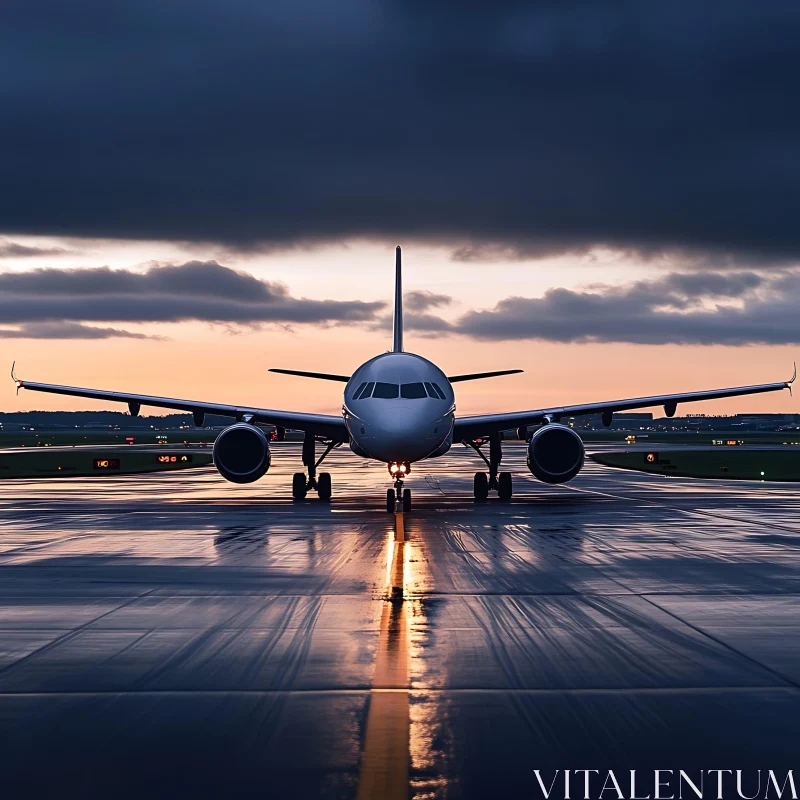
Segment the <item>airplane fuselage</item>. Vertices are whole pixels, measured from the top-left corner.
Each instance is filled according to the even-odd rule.
[[[452,444],[455,406],[453,389],[445,374],[435,364],[420,356],[406,352],[388,352],[375,357],[358,368],[344,388],[343,415],[350,437],[350,447],[357,455],[389,463],[396,462],[409,463],[445,454]]]

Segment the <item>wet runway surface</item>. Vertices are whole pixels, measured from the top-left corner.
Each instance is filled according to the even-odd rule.
[[[0,772],[8,796],[111,797],[217,796],[442,798],[541,797],[533,769],[796,769],[800,724],[800,504],[796,485],[697,481],[614,471],[592,463],[567,487],[544,486],[526,472],[522,445],[507,445],[503,465],[516,475],[513,501],[473,505],[470,486],[479,461],[462,447],[412,473],[414,509],[398,519],[384,511],[386,469],[337,450],[325,463],[333,476],[334,502],[290,501],[291,473],[300,468],[299,445],[285,443],[273,449],[273,467],[263,480],[245,487],[228,484],[211,470],[94,480],[8,482],[0,487]]]

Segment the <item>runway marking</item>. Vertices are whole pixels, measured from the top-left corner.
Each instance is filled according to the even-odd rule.
[[[372,686],[357,796],[357,800],[407,800],[409,792],[409,776],[410,754],[409,649],[407,609],[403,599],[405,552],[405,535],[402,512],[396,514],[395,535],[387,598],[384,602],[381,619],[375,669]]]
[[[405,542],[404,516],[404,512],[396,512],[395,529],[395,542]]]
[[[391,583],[389,587],[389,598],[393,601],[403,602],[404,594],[405,540],[404,517],[402,512],[396,512],[394,544],[391,571]]]

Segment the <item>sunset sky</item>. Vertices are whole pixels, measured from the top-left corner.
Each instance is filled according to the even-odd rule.
[[[458,412],[509,410],[787,379],[800,349],[800,112],[795,101],[800,64],[800,7],[796,3],[652,4],[549,2],[473,4],[304,0],[286,5],[237,0],[226,5],[144,2],[124,8],[94,0],[75,6],[11,1],[0,36],[0,346],[23,379],[334,414],[341,404],[341,385],[268,374],[270,366],[346,373],[390,345],[389,314],[395,244],[403,245],[407,302],[406,348],[435,360],[448,373],[522,367],[524,374],[457,386]],[[800,411],[786,392],[682,407],[680,412]],[[15,394],[10,378],[0,396],[0,410],[104,407],[75,399]]]

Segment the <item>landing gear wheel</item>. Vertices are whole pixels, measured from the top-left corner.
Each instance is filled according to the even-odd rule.
[[[396,498],[396,494],[394,489],[388,489],[386,499],[386,509],[388,513],[395,513]]]
[[[505,500],[509,500],[512,496],[513,491],[512,484],[512,476],[510,472],[501,472],[498,476],[498,494],[500,499]]]
[[[402,497],[402,507],[404,512],[409,512],[411,509],[411,490],[407,488],[403,490]]]
[[[307,482],[305,473],[294,473],[292,484],[292,495],[295,500],[301,500],[305,499],[307,492]]]
[[[483,502],[487,499],[489,490],[488,485],[488,478],[487,473],[479,472],[474,475],[474,497],[477,502]]]
[[[317,480],[317,489],[320,500],[327,502],[331,500],[332,492],[331,477],[330,473],[324,472],[318,475]]]

